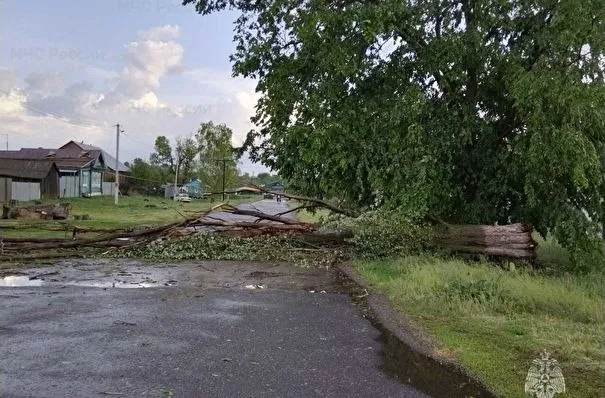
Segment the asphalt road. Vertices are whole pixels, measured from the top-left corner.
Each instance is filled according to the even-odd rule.
[[[361,316],[346,294],[277,290],[210,289],[175,287],[135,289],[42,286],[0,288],[0,397],[17,397],[174,396],[179,397],[421,397],[425,395],[382,372],[380,332]]]
[[[238,205],[238,208],[248,210],[256,210],[264,213],[273,215],[290,210],[290,206],[288,201],[277,202],[275,199],[264,199],[259,201],[249,203],[245,203]],[[241,215],[219,211],[220,212],[213,212],[211,217],[229,221],[253,222],[257,220],[256,217]],[[295,218],[294,213],[289,213],[282,216],[286,218]]]

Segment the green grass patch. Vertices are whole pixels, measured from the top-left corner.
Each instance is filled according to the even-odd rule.
[[[109,228],[130,228],[148,226],[155,226],[182,220],[184,216],[191,217],[193,213],[207,210],[220,202],[220,199],[211,202],[207,199],[199,200],[193,199],[189,203],[175,202],[167,198],[136,196],[124,196],[119,198],[119,205],[115,206],[113,197],[72,198],[59,201],[48,201],[43,203],[69,202],[72,206],[72,215],[88,215],[90,220],[36,220],[21,218],[10,220],[0,220],[0,228],[3,236],[20,237],[65,237],[65,233],[60,231],[47,231],[39,227],[56,227],[67,223],[80,227]],[[232,197],[227,202],[231,204],[237,204],[252,200],[248,197]],[[5,227],[18,226],[20,229],[10,229]],[[88,237],[95,236],[91,232]]]
[[[385,260],[357,261],[355,267],[373,286],[386,295],[396,309],[413,317],[433,335],[438,343],[452,351],[462,364],[477,374],[503,397],[522,397],[525,377],[532,361],[540,350],[546,349],[560,362],[567,385],[566,397],[603,397],[603,373],[605,369],[605,348],[603,342],[605,326],[605,277],[601,272],[581,276],[540,272],[517,267],[515,271],[507,271],[496,265],[485,262],[472,262],[425,255]]]
[[[304,209],[296,212],[296,216],[299,221],[310,223],[320,223],[328,218],[331,212],[327,209],[322,208],[320,209],[310,210]],[[299,205],[299,204],[294,203],[290,206],[295,207]]]

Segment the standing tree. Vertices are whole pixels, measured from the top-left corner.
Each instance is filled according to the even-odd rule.
[[[175,151],[175,156],[177,160],[177,165],[179,172],[179,177],[181,182],[185,182],[195,176],[193,173],[195,165],[195,159],[199,152],[199,148],[196,140],[192,137],[183,138],[179,136],[176,140]]]
[[[234,149],[231,142],[232,136],[232,130],[224,124],[216,125],[211,121],[206,123],[202,123],[195,137],[197,141],[199,150],[201,167],[203,178],[203,182],[211,186],[212,192],[223,192],[223,180],[226,188],[230,187],[237,183],[238,177],[237,163]]]
[[[169,182],[174,178],[175,168],[175,163],[172,151],[172,148],[168,139],[164,136],[158,136],[155,141],[154,148],[155,152],[151,154],[149,159],[151,165],[156,167],[159,171],[158,176],[163,182]]]
[[[168,139],[164,136],[157,136],[155,143],[155,152],[150,155],[150,163],[158,168],[162,171],[160,176],[164,181],[169,182],[174,181],[175,174],[178,169],[177,183],[182,183],[193,176],[192,172],[195,165],[195,158],[199,152],[199,148],[196,141],[193,137],[184,138],[180,137],[176,137],[176,144],[173,150]]]
[[[562,244],[578,252],[603,247],[598,233],[605,219],[603,166],[599,163],[605,141],[605,4],[602,0],[568,1],[553,0],[307,1],[183,0],[183,5],[194,3],[198,13],[207,14],[229,8],[241,11],[235,28],[236,51],[233,57],[235,74],[258,79],[257,89],[262,93],[253,122],[259,127],[246,141],[254,159],[262,161],[309,194],[334,196],[363,207],[373,203],[378,193],[389,204],[421,215],[432,214],[448,221],[466,223],[506,223],[518,221],[530,222],[542,233],[553,232]]]

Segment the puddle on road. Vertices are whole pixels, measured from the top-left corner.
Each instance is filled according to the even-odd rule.
[[[88,281],[47,281],[37,278],[32,279],[30,276],[6,276],[0,279],[0,287],[37,287],[45,285],[50,286],[59,284],[63,285],[85,287],[108,288],[149,288],[159,286],[173,286],[176,284],[174,283],[159,284],[151,282],[137,282],[115,281],[102,282]]]
[[[11,287],[34,286],[42,286],[43,281],[39,279],[35,279],[31,280],[29,276],[7,276],[0,279],[0,287]]]
[[[468,397],[479,398],[491,398],[495,396],[474,380],[450,364],[442,364],[435,360],[413,350],[389,331],[380,326],[376,325],[382,333],[380,340],[382,344],[382,369],[403,383],[410,385],[433,397],[439,397],[464,398]]]
[[[371,323],[381,334],[378,339],[381,344],[381,370],[403,383],[411,386],[432,397],[465,398],[495,398],[494,394],[452,364],[442,363],[414,350],[398,338],[379,321],[369,307],[366,290],[360,292],[360,287],[344,273],[338,272],[339,287],[341,292],[347,292],[352,301],[357,307],[363,317],[368,319]]]

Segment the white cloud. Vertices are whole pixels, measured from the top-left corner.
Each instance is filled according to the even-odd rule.
[[[44,94],[57,94],[63,89],[64,85],[63,77],[60,73],[56,72],[32,72],[24,79],[27,84],[27,90]]]
[[[9,92],[9,95],[0,96],[0,113],[9,116],[19,115],[24,109],[21,102],[25,100],[25,97],[20,93],[13,92]]]
[[[239,77],[232,77],[230,71],[221,71],[205,68],[196,68],[184,71],[183,75],[195,81],[206,95],[221,99],[221,104],[213,107],[212,120],[224,123],[231,127],[234,132],[233,141],[235,145],[241,145],[244,141],[247,133],[254,127],[250,120],[255,113],[255,108],[260,96],[255,90],[256,86],[256,81],[251,79],[246,79]]]
[[[143,40],[160,41],[166,41],[175,40],[179,38],[180,34],[180,27],[176,25],[166,25],[154,27],[150,29],[138,32],[139,38]]]
[[[237,100],[241,106],[247,110],[251,114],[249,115],[254,115],[256,106],[260,98],[260,94],[253,92],[238,91],[235,96]]]
[[[173,141],[178,136],[194,133],[202,122],[211,120],[217,123],[226,123],[234,132],[234,144],[240,145],[252,126],[250,122],[258,96],[254,91],[256,83],[252,80],[233,78],[228,70],[200,69],[184,69],[183,64],[184,49],[178,40],[180,30],[178,26],[165,25],[139,32],[135,40],[125,45],[124,65],[120,71],[109,70],[95,64],[84,65],[81,71],[90,81],[69,82],[64,80],[70,75],[43,70],[36,70],[21,81],[15,68],[0,67],[0,124],[10,136],[10,149],[22,147],[56,147],[72,139],[98,145],[111,152],[115,151],[115,123],[121,123],[128,134],[120,146],[122,159],[131,160],[135,157],[147,158],[153,150],[153,140],[159,135],[166,135]],[[196,87],[195,94],[186,94],[161,87],[165,76],[180,74],[181,84]],[[257,171],[263,167],[245,162],[245,169]],[[103,82],[96,86],[91,81]]]
[[[114,89],[105,95],[101,104],[110,106],[122,103],[134,104],[146,101],[144,97],[149,98],[150,93],[158,99],[154,91],[160,87],[160,80],[167,74],[180,72],[184,50],[181,44],[176,41],[179,34],[179,27],[167,25],[139,32],[138,40],[129,43],[126,47],[125,61],[129,64],[124,67],[116,81]],[[157,101],[158,107],[163,107],[162,102]]]
[[[166,105],[161,104],[157,96],[152,92],[148,92],[138,99],[136,100],[131,100],[131,104],[134,108],[147,110],[149,109],[153,109],[162,108]]]

